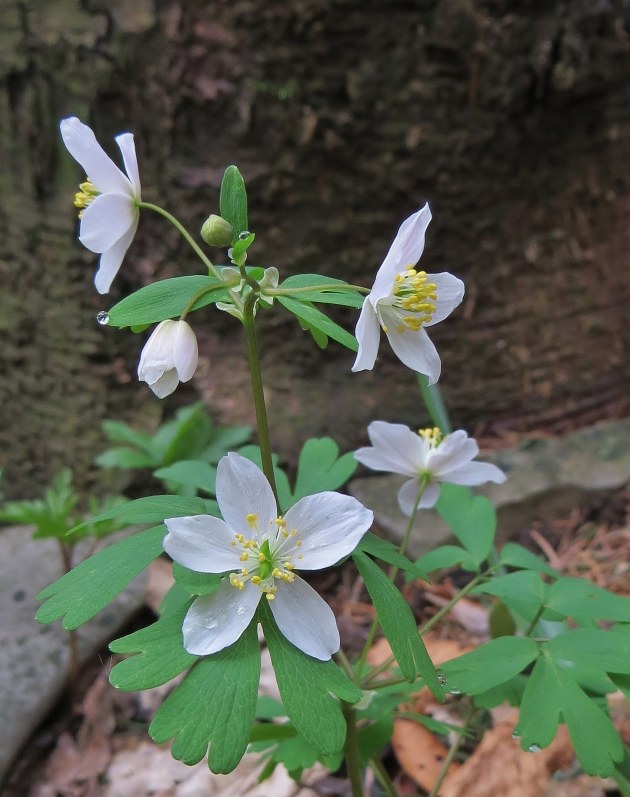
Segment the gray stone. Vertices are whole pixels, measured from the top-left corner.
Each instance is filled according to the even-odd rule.
[[[41,625],[33,619],[40,604],[34,599],[40,591],[64,572],[58,544],[50,539],[33,540],[30,527],[0,528],[0,604],[2,608],[0,623],[0,768],[0,781],[6,773],[13,759],[33,731],[54,705],[65,685],[69,662],[69,634],[59,624]],[[105,645],[142,604],[144,595],[144,580],[142,575],[109,606],[78,630],[79,655],[84,659]]]
[[[554,519],[587,502],[595,495],[608,493],[630,482],[630,420],[601,422],[591,427],[577,431],[563,438],[541,438],[525,440],[516,448],[503,449],[483,455],[481,459],[492,462],[504,470],[508,478],[503,485],[488,484],[476,489],[493,500],[498,512],[498,542],[504,542],[526,528],[537,518]],[[350,492],[375,512],[376,521],[386,536],[398,543],[403,539],[408,521],[399,510],[396,495],[405,478],[389,475],[375,475],[354,480],[350,486]],[[410,555],[415,558],[451,539],[448,529],[434,510],[423,510],[415,522],[409,547]]]

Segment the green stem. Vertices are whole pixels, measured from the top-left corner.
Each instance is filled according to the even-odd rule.
[[[137,202],[138,207],[154,211],[165,218],[172,223],[189,244],[207,268],[209,272],[220,280],[220,274],[212,263],[186,229],[174,216],[164,209],[151,203],[141,202]]]
[[[243,323],[245,331],[249,369],[256,415],[259,445],[261,453],[262,469],[270,484],[279,507],[272,457],[271,446],[258,349],[254,320],[254,310],[257,296],[252,293],[246,299],[243,311]]]
[[[408,546],[422,496],[429,480],[429,476],[423,476],[421,479],[414,507],[409,519],[399,550],[399,554],[404,555]],[[378,627],[378,618],[375,614],[359,659],[356,668],[356,679],[359,681],[366,662],[367,656],[372,646]],[[389,577],[393,583],[399,571],[398,567],[393,566],[390,570]]]
[[[358,734],[356,722],[356,715],[354,710],[350,704],[342,702],[342,709],[346,722],[346,738],[344,746],[344,751],[347,773],[351,788],[352,797],[364,797],[358,742]]]
[[[543,604],[536,613],[524,635],[528,637],[532,634],[546,607]]]
[[[438,797],[440,789],[450,766],[458,752],[465,734],[462,731],[457,737],[455,741],[449,750],[445,758],[435,783],[428,797]],[[475,708],[471,705],[464,722],[463,729],[468,725],[475,713]]]
[[[385,767],[381,761],[376,759],[370,759],[369,765],[387,796],[390,797],[398,797],[398,794],[394,785]]]
[[[233,288],[239,285],[240,281],[227,281],[211,285],[201,289],[194,294],[184,308],[180,316],[180,320],[185,320],[186,316],[191,310],[200,298],[206,294],[214,291]]]
[[[293,288],[276,288],[267,290],[265,295],[278,296],[285,296],[298,295],[302,293],[329,291],[334,292],[344,293],[350,290],[357,291],[361,293],[368,294],[371,290],[360,286],[349,284],[344,286],[334,283],[329,284],[323,284]]]

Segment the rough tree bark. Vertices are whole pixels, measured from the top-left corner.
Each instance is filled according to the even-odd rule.
[[[316,270],[369,284],[400,221],[427,199],[434,213],[422,266],[431,271],[452,270],[467,282],[467,298],[455,318],[434,331],[443,359],[443,388],[455,421],[472,429],[483,423],[499,428],[560,427],[626,411],[630,371],[627,322],[630,183],[630,6],[620,0],[300,0],[293,2],[158,0],[99,2],[94,0],[0,0],[0,156],[4,171],[0,187],[0,267],[5,285],[0,323],[3,328],[0,443],[11,493],[31,494],[64,463],[86,470],[96,447],[100,418],[139,406],[145,394],[132,385],[137,339],[95,326],[95,313],[152,276],[195,271],[195,261],[158,219],[146,217],[112,295],[101,300],[90,288],[94,260],[75,243],[70,195],[81,176],[61,150],[56,120],[74,112],[93,125],[103,142],[124,128],[136,132],[145,196],[169,206],[195,228],[215,206],[223,166],[236,161],[249,181],[252,227],[258,234],[252,260],[279,265],[281,272]],[[368,420],[378,417],[420,425],[425,420],[412,379],[384,346],[375,372],[350,377],[351,356],[340,351],[318,352],[291,319],[275,313],[264,320],[265,366],[275,443],[286,454],[306,435],[331,432],[345,447],[360,443]],[[195,385],[225,420],[251,417],[246,377],[238,365],[241,341],[230,319],[208,313],[199,338],[212,359],[201,368]],[[323,383],[334,400],[312,404],[311,396]]]

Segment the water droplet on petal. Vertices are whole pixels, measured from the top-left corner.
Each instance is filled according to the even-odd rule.
[[[542,749],[540,745],[536,743],[533,743],[529,745],[528,750],[530,752],[535,753],[533,752],[538,752]]]
[[[520,738],[521,734],[517,728],[515,728],[512,733],[511,735],[513,739],[517,739]]]
[[[245,231],[240,232],[239,236],[238,236],[240,240],[243,240],[249,237],[250,236],[250,232],[247,230],[243,230]]]
[[[447,676],[443,673],[439,673],[437,674],[437,678],[438,682],[442,685],[445,685],[447,682]]]
[[[101,325],[107,325],[109,322],[109,316],[107,312],[105,311],[101,311],[97,313],[96,319],[98,324]]]

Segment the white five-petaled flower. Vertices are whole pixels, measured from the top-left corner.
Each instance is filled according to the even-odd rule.
[[[494,464],[472,461],[479,453],[478,445],[465,431],[459,430],[443,437],[437,428],[422,429],[416,434],[408,426],[381,421],[374,421],[367,428],[372,447],[359,448],[354,455],[357,460],[371,469],[395,473],[410,477],[403,485],[398,494],[400,509],[409,516],[414,510],[422,484],[425,484],[417,507],[428,508],[434,506],[439,496],[441,482],[472,486],[488,482],[504,483],[506,475]]]
[[[129,132],[118,135],[115,139],[121,151],[126,173],[122,172],[100,146],[92,130],[75,116],[61,120],[60,129],[65,146],[86,172],[87,180],[80,185],[80,190],[75,197],[75,206],[79,208],[80,226],[79,239],[90,251],[101,254],[100,263],[95,279],[96,290],[102,294],[107,293],[136,232],[139,218],[138,203],[141,199],[141,187],[133,135]]]
[[[438,380],[441,368],[440,358],[425,329],[443,320],[460,304],[464,293],[464,283],[448,272],[430,274],[413,268],[423,253],[426,229],[431,219],[430,206],[426,205],[403,222],[377,274],[371,291],[363,304],[355,332],[359,347],[352,371],[373,369],[378,351],[381,327],[386,334],[395,354],[408,368],[428,376],[430,385]]]
[[[165,320],[160,322],[147,341],[142,351],[138,368],[138,377],[140,381],[145,381],[158,398],[163,398],[171,394],[176,388],[179,382],[188,382],[192,377],[198,364],[198,349],[195,333],[185,320]]]
[[[210,655],[234,643],[248,627],[263,596],[267,600],[279,629],[288,640],[307,654],[321,660],[328,660],[339,648],[339,634],[333,612],[317,592],[295,573],[294,569],[315,570],[331,566],[352,551],[372,523],[373,513],[352,497],[333,492],[324,492],[302,498],[281,517],[270,485],[256,465],[238,454],[230,453],[219,460],[215,493],[224,520],[208,515],[165,519],[168,532],[164,540],[164,549],[178,563],[197,572],[226,574],[216,592],[196,598],[183,622],[184,647],[194,655]]]

